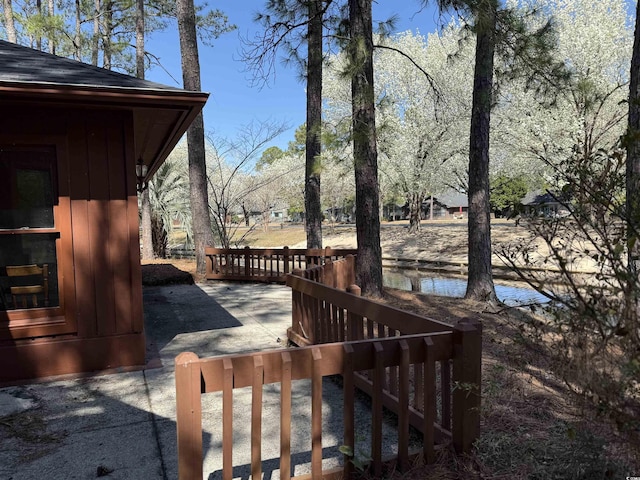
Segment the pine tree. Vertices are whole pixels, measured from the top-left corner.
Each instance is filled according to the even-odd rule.
[[[200,113],[187,131],[187,136],[189,167],[190,196],[192,216],[192,227],[196,258],[197,272],[201,274],[205,273],[206,266],[205,247],[213,245],[213,237],[209,212],[205,155],[204,126],[202,113]],[[200,69],[196,31],[196,18],[193,0],[177,0],[176,6],[184,87],[186,90],[201,91]]]
[[[380,240],[379,193],[375,121],[374,92],[372,19],[371,0],[349,0],[349,17],[350,37],[349,50],[351,78],[353,146],[356,194],[356,224],[358,255],[356,266],[356,281],[365,295],[375,297],[382,296],[382,257]]]

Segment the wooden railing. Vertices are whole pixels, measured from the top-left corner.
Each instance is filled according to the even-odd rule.
[[[290,249],[286,247],[279,249],[253,249],[249,247],[239,249],[205,248],[205,254],[207,258],[206,279],[251,281],[264,282],[276,282],[285,283],[287,275],[295,269],[306,269],[315,265],[322,265],[328,261],[332,261],[358,253],[353,249]]]
[[[342,290],[346,290],[355,283],[355,267],[356,257],[353,255],[349,255],[334,261],[330,260],[326,260],[324,264],[312,266],[304,270],[294,268],[293,275],[300,276],[327,286]]]
[[[202,394],[222,391],[222,479],[231,479],[233,475],[233,389],[251,386],[251,478],[262,478],[262,429],[263,385],[280,383],[280,479],[291,478],[291,431],[306,431],[305,426],[295,427],[296,418],[292,418],[292,381],[311,378],[311,478],[350,478],[354,465],[349,456],[345,455],[342,468],[322,472],[322,377],[339,374],[343,376],[344,445],[352,452],[359,451],[355,431],[354,390],[362,373],[371,376],[371,472],[375,478],[380,476],[383,463],[382,435],[385,374],[386,369],[393,368],[398,371],[396,400],[398,407],[397,464],[401,471],[407,469],[410,463],[409,434],[416,381],[420,382],[422,415],[420,427],[423,459],[431,463],[435,457],[435,442],[444,433],[437,421],[437,405],[448,405],[449,390],[438,396],[436,364],[453,360],[454,381],[466,386],[479,381],[479,333],[471,324],[451,330],[427,334],[318,345],[301,348],[199,359],[194,353],[181,353],[175,362],[179,479],[203,479]],[[477,435],[479,398],[469,389],[459,388],[453,392],[452,436],[454,444],[467,451]]]
[[[400,310],[359,296],[360,290],[355,284],[346,291],[338,290],[305,278],[290,275],[286,284],[292,288],[292,326],[288,331],[288,337],[294,344],[307,346],[326,343],[400,337],[406,335],[452,332],[458,344],[465,343],[464,355],[453,357],[453,362],[442,360],[438,366],[438,393],[441,398],[439,415],[436,428],[441,436],[452,439],[457,450],[468,451],[479,434],[480,381],[481,361],[481,324],[473,319],[466,319],[461,323],[453,325]],[[399,415],[405,407],[399,401],[399,383],[400,373],[396,367],[389,367],[383,379],[376,384],[370,375],[357,373],[355,377],[356,385],[371,396],[378,394],[377,389],[381,387],[385,406]],[[430,395],[422,381],[423,373],[419,366],[412,371],[412,404],[409,408],[409,418],[412,425],[421,432],[425,421],[423,403]],[[455,399],[461,390],[465,391],[473,405],[465,403],[454,403],[453,412],[451,398]],[[465,434],[452,434],[457,428],[464,428]]]

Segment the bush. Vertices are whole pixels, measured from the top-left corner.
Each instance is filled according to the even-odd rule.
[[[640,329],[639,316],[640,282],[629,260],[629,248],[633,248],[638,238],[637,222],[625,206],[625,158],[623,150],[588,153],[576,151],[574,155],[556,167],[554,180],[555,190],[549,190],[570,214],[565,217],[525,217],[519,221],[534,233],[538,244],[523,241],[499,248],[499,255],[523,279],[551,300],[550,306],[546,308],[544,320],[530,322],[522,327],[525,333],[546,348],[548,354],[554,358],[565,381],[572,390],[597,405],[600,412],[614,418],[621,429],[636,430],[640,424]],[[589,274],[579,272],[587,269]]]

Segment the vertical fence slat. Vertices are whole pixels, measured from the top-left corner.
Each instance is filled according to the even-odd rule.
[[[285,246],[283,249],[284,269],[284,273],[285,275],[289,273],[290,272],[289,261],[290,261],[289,256],[289,247]]]
[[[447,430],[451,430],[451,365],[449,360],[444,360],[439,362],[440,366],[441,388],[440,387],[441,399],[441,425]]]
[[[320,480],[322,477],[322,387],[322,374],[320,368],[321,367],[322,355],[319,348],[313,348],[311,353],[313,362],[312,365],[312,460],[311,464],[313,480]]]
[[[343,376],[343,412],[344,434],[344,445],[349,448],[352,454],[355,455],[355,431],[354,372],[354,352],[353,347],[349,344],[344,344],[343,348],[345,353]],[[343,475],[345,479],[350,479],[353,472],[353,467],[352,457],[345,454],[343,458]]]
[[[374,477],[380,477],[382,470],[382,431],[383,409],[383,387],[386,375],[385,368],[383,361],[383,352],[384,350],[380,342],[373,343],[374,365],[373,391],[372,398],[372,434],[371,455],[373,466],[373,473]]]
[[[288,480],[291,475],[291,453],[290,449],[291,429],[291,389],[292,367],[292,361],[290,353],[285,351],[281,354],[282,364],[281,396],[280,429],[280,441],[281,445],[280,456],[280,476],[281,480]]]
[[[202,423],[201,390],[199,358],[192,352],[180,353],[175,362],[176,402],[176,412],[178,455],[178,471],[179,479],[183,480],[203,477],[202,438]]]
[[[405,472],[408,468],[409,436],[409,382],[410,352],[409,347],[406,341],[401,340],[399,346],[401,353],[401,360],[399,370],[399,379],[400,383],[399,387],[398,428],[399,433],[398,448],[398,460],[400,471]]]
[[[424,403],[423,416],[424,420],[423,429],[423,450],[424,458],[427,464],[432,464],[435,460],[434,439],[434,424],[436,420],[436,390],[435,385],[436,381],[435,362],[433,352],[434,344],[432,339],[427,337],[424,341],[424,363],[423,367],[424,377],[423,381],[424,387]]]
[[[354,340],[358,340],[363,339],[363,317],[355,314],[347,310],[347,316],[349,328],[348,329],[349,334],[347,340],[349,341]],[[350,285],[347,290],[348,292],[358,296],[362,295],[361,294],[361,288],[356,285]]]
[[[231,359],[225,358],[223,362],[223,439],[222,443],[223,449],[223,480],[232,480],[233,476],[232,450],[233,448],[233,365]]]
[[[253,478],[260,479],[262,475],[261,466],[262,459],[261,454],[262,430],[262,404],[264,372],[263,356],[256,356],[254,359],[254,364],[252,394],[251,425],[251,469]]]

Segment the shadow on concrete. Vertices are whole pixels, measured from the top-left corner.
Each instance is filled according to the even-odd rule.
[[[274,480],[279,479],[280,462],[280,458],[270,458],[262,461],[262,480]],[[306,452],[292,453],[291,458],[291,475],[296,477],[296,466],[311,464],[311,451]],[[249,480],[251,477],[251,464],[245,464],[238,466],[234,466],[232,471],[234,479]],[[322,459],[334,458],[342,459],[343,455],[339,451],[337,446],[322,448]],[[208,480],[220,480],[223,478],[221,469],[213,472],[209,475]],[[307,473],[306,471],[301,473]]]
[[[161,287],[145,287],[143,291],[147,348],[147,363],[153,366],[154,360],[159,358],[159,352],[173,339],[180,334],[216,330],[220,330],[243,326],[240,322],[217,302],[196,285],[174,285]]]

